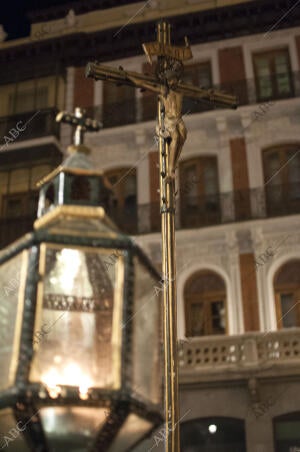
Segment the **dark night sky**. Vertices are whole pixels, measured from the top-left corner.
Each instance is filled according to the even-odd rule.
[[[30,24],[27,15],[28,12],[34,10],[40,10],[48,8],[54,5],[61,5],[65,4],[70,3],[70,0],[0,0],[0,24],[2,24],[5,30],[8,35],[8,39],[15,39],[20,37],[29,35],[30,29]],[[87,0],[80,0],[83,1]]]

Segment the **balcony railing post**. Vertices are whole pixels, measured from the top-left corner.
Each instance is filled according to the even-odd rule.
[[[244,362],[245,366],[251,365],[252,366],[257,366],[258,362],[258,356],[257,343],[255,339],[256,338],[247,338],[244,343]]]
[[[221,223],[228,223],[234,221],[234,216],[235,218],[234,211],[234,196],[233,192],[226,192],[228,193],[224,193],[220,194],[221,204]]]
[[[251,205],[252,217],[255,218],[265,218],[266,216],[266,208],[265,191],[263,187],[256,187],[251,190]]]

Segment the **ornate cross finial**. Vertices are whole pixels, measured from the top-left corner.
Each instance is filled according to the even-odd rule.
[[[143,49],[151,65],[153,62],[152,60],[155,55],[157,59],[156,75],[160,83],[167,84],[167,80],[174,77],[179,81],[181,81],[184,70],[183,62],[193,58],[192,52],[187,37],[185,37],[185,46],[176,46],[171,44],[171,27],[169,23],[163,20],[157,24],[157,41],[142,44]]]
[[[75,108],[75,113],[71,114],[65,111],[63,111],[57,114],[56,119],[57,122],[61,122],[76,126],[73,145],[76,146],[80,146],[84,144],[84,135],[86,131],[98,131],[102,128],[102,124],[98,121],[87,117],[85,110],[78,107]]]
[[[170,24],[165,21],[160,21],[157,25],[157,41],[152,42],[143,44],[143,49],[148,58],[149,62],[152,63],[152,58],[153,56],[170,58],[174,60],[183,61],[193,58],[192,53],[187,37],[185,37],[185,46],[175,46],[171,44],[171,34]]]

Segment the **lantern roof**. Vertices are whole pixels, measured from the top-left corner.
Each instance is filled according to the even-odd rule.
[[[103,182],[105,186],[108,190],[111,190],[111,185],[107,178],[106,178],[101,170],[96,170],[77,166],[75,167],[65,165],[68,159],[68,157],[65,161],[51,172],[37,182],[37,187],[41,188],[45,184],[52,180],[58,175],[63,172],[63,173],[76,175],[87,176],[98,176],[103,178]]]
[[[84,136],[87,131],[91,132],[101,130],[102,124],[86,116],[85,110],[76,107],[74,115],[67,112],[61,112],[56,116],[56,121],[63,122],[75,127],[72,145],[67,148],[68,156],[64,162],[49,174],[40,180],[37,185],[40,189],[38,216],[39,219],[51,211],[58,206],[102,207],[108,214],[110,210],[112,191],[112,187],[110,183],[103,173],[103,171],[95,170],[94,165],[89,157],[90,149],[84,145]],[[57,213],[51,215],[51,219],[57,218],[58,212],[62,214],[61,208]],[[63,212],[67,212],[70,216],[71,209],[64,209]],[[49,217],[44,221],[38,221],[39,225],[48,221]],[[73,215],[78,216],[76,208]],[[99,218],[103,216],[98,210]]]

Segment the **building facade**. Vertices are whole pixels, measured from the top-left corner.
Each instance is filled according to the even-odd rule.
[[[239,96],[238,110],[229,110],[185,99],[182,112],[189,133],[177,170],[177,195],[176,234],[181,423],[182,451],[263,452],[292,452],[300,449],[300,337],[300,77],[300,9],[288,1],[201,1],[154,0],[147,3],[106,1],[104,6],[96,1],[81,5],[76,2],[70,12],[62,6],[31,12],[32,27],[30,37],[0,43],[0,60],[8,69],[1,78],[0,134],[2,138],[0,156],[0,245],[4,246],[31,228],[36,206],[36,182],[60,162],[72,136],[68,126],[54,124],[55,113],[60,109],[71,111],[78,105],[104,124],[101,132],[86,134],[86,143],[92,150],[92,161],[109,177],[114,190],[112,216],[120,228],[132,235],[159,269],[161,265],[158,156],[155,134],[156,98],[151,93],[84,78],[85,63],[96,60],[108,65],[145,73],[153,70],[142,53],[141,43],[153,40],[156,21],[162,17],[170,18],[175,43],[181,44],[185,35],[189,36],[194,58],[186,67],[184,80],[199,86],[214,87]],[[160,429],[139,450],[163,450],[164,434]]]

